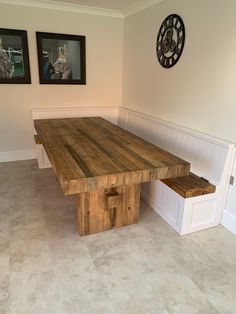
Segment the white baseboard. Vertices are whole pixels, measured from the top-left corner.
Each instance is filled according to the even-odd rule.
[[[228,211],[224,211],[221,223],[224,227],[236,235],[236,216],[231,213]]]
[[[34,159],[36,158],[35,154],[35,150],[33,149],[29,149],[27,150],[10,151],[4,152],[0,152],[0,162],[5,162],[14,161],[25,160]]]

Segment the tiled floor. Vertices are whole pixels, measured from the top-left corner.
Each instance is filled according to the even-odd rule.
[[[142,203],[140,222],[135,225],[90,236],[78,237],[76,229],[75,197],[63,197],[59,185],[50,169],[38,170],[35,160],[0,164],[0,313],[28,314],[59,314],[63,313],[94,314],[132,313],[137,314],[166,314],[171,313],[187,314],[236,313],[236,237],[220,226],[183,237],[178,236],[163,220],[144,203]]]

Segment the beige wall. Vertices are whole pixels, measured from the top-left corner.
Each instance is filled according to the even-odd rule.
[[[0,84],[1,105],[0,110],[0,152],[33,148],[31,114],[31,108],[35,107],[90,106],[117,106],[121,105],[218,137],[231,141],[236,142],[236,124],[234,120],[236,116],[236,60],[235,56],[236,46],[236,21],[235,17],[236,7],[236,0],[166,0],[158,4],[124,19],[108,17],[7,5],[0,5],[1,17],[1,27],[28,30],[28,35],[32,85]],[[39,85],[35,31],[41,31],[85,35],[87,47],[87,85],[52,85]],[[155,50],[157,33],[163,19],[171,13],[177,13],[183,18],[186,29],[186,41],[183,54],[177,65],[171,69],[165,69],[160,66],[157,60]],[[122,61],[124,51],[123,80],[122,78]],[[124,38],[123,43],[123,23],[125,23]],[[123,81],[123,98],[121,104],[122,86]]]
[[[51,108],[56,107],[74,106],[83,107],[90,106],[94,107],[99,106],[119,106],[121,103],[121,84],[122,66],[123,36],[123,19],[108,17],[33,8],[9,5],[0,5],[1,19],[1,28],[22,29],[28,31],[29,52],[31,71],[32,85],[1,84],[0,89],[0,152],[33,149],[32,129],[31,108],[42,107],[47,107]],[[82,35],[86,35],[87,85],[40,85],[38,75],[38,66],[35,31],[38,31]]]
[[[125,19],[123,90],[123,105],[129,108],[153,115],[160,118],[236,143],[236,35],[236,0],[167,0]],[[184,20],[186,31],[186,40],[183,54],[179,62],[171,69],[165,69],[160,66],[156,57],[155,47],[157,34],[160,26],[165,17],[172,13],[178,13]]]

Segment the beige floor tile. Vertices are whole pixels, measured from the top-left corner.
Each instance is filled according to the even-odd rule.
[[[63,313],[60,309],[60,299],[58,291],[56,288],[54,278],[54,272],[34,273],[29,273],[25,272],[15,273],[13,272],[10,277],[9,298],[9,306],[11,314],[44,314]]]
[[[51,169],[38,170],[36,160],[9,163],[0,163],[0,314],[7,314],[121,314],[236,314],[236,237],[221,226],[181,237],[169,226],[149,207],[141,201],[140,220],[138,224],[84,237],[78,237],[76,226],[76,196],[65,197]]]
[[[0,213],[1,215],[4,214],[3,212],[8,209],[9,209],[10,202],[9,193],[10,192],[0,192]]]
[[[6,272],[6,273],[1,272],[1,269],[0,272],[0,313],[3,314],[7,313],[7,312],[9,308],[9,273]]]

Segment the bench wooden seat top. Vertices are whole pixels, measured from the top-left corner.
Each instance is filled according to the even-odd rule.
[[[184,198],[188,198],[207,194],[214,193],[216,188],[215,186],[204,179],[192,173],[188,174],[190,175],[174,178],[160,180],[168,186],[173,190]]]

